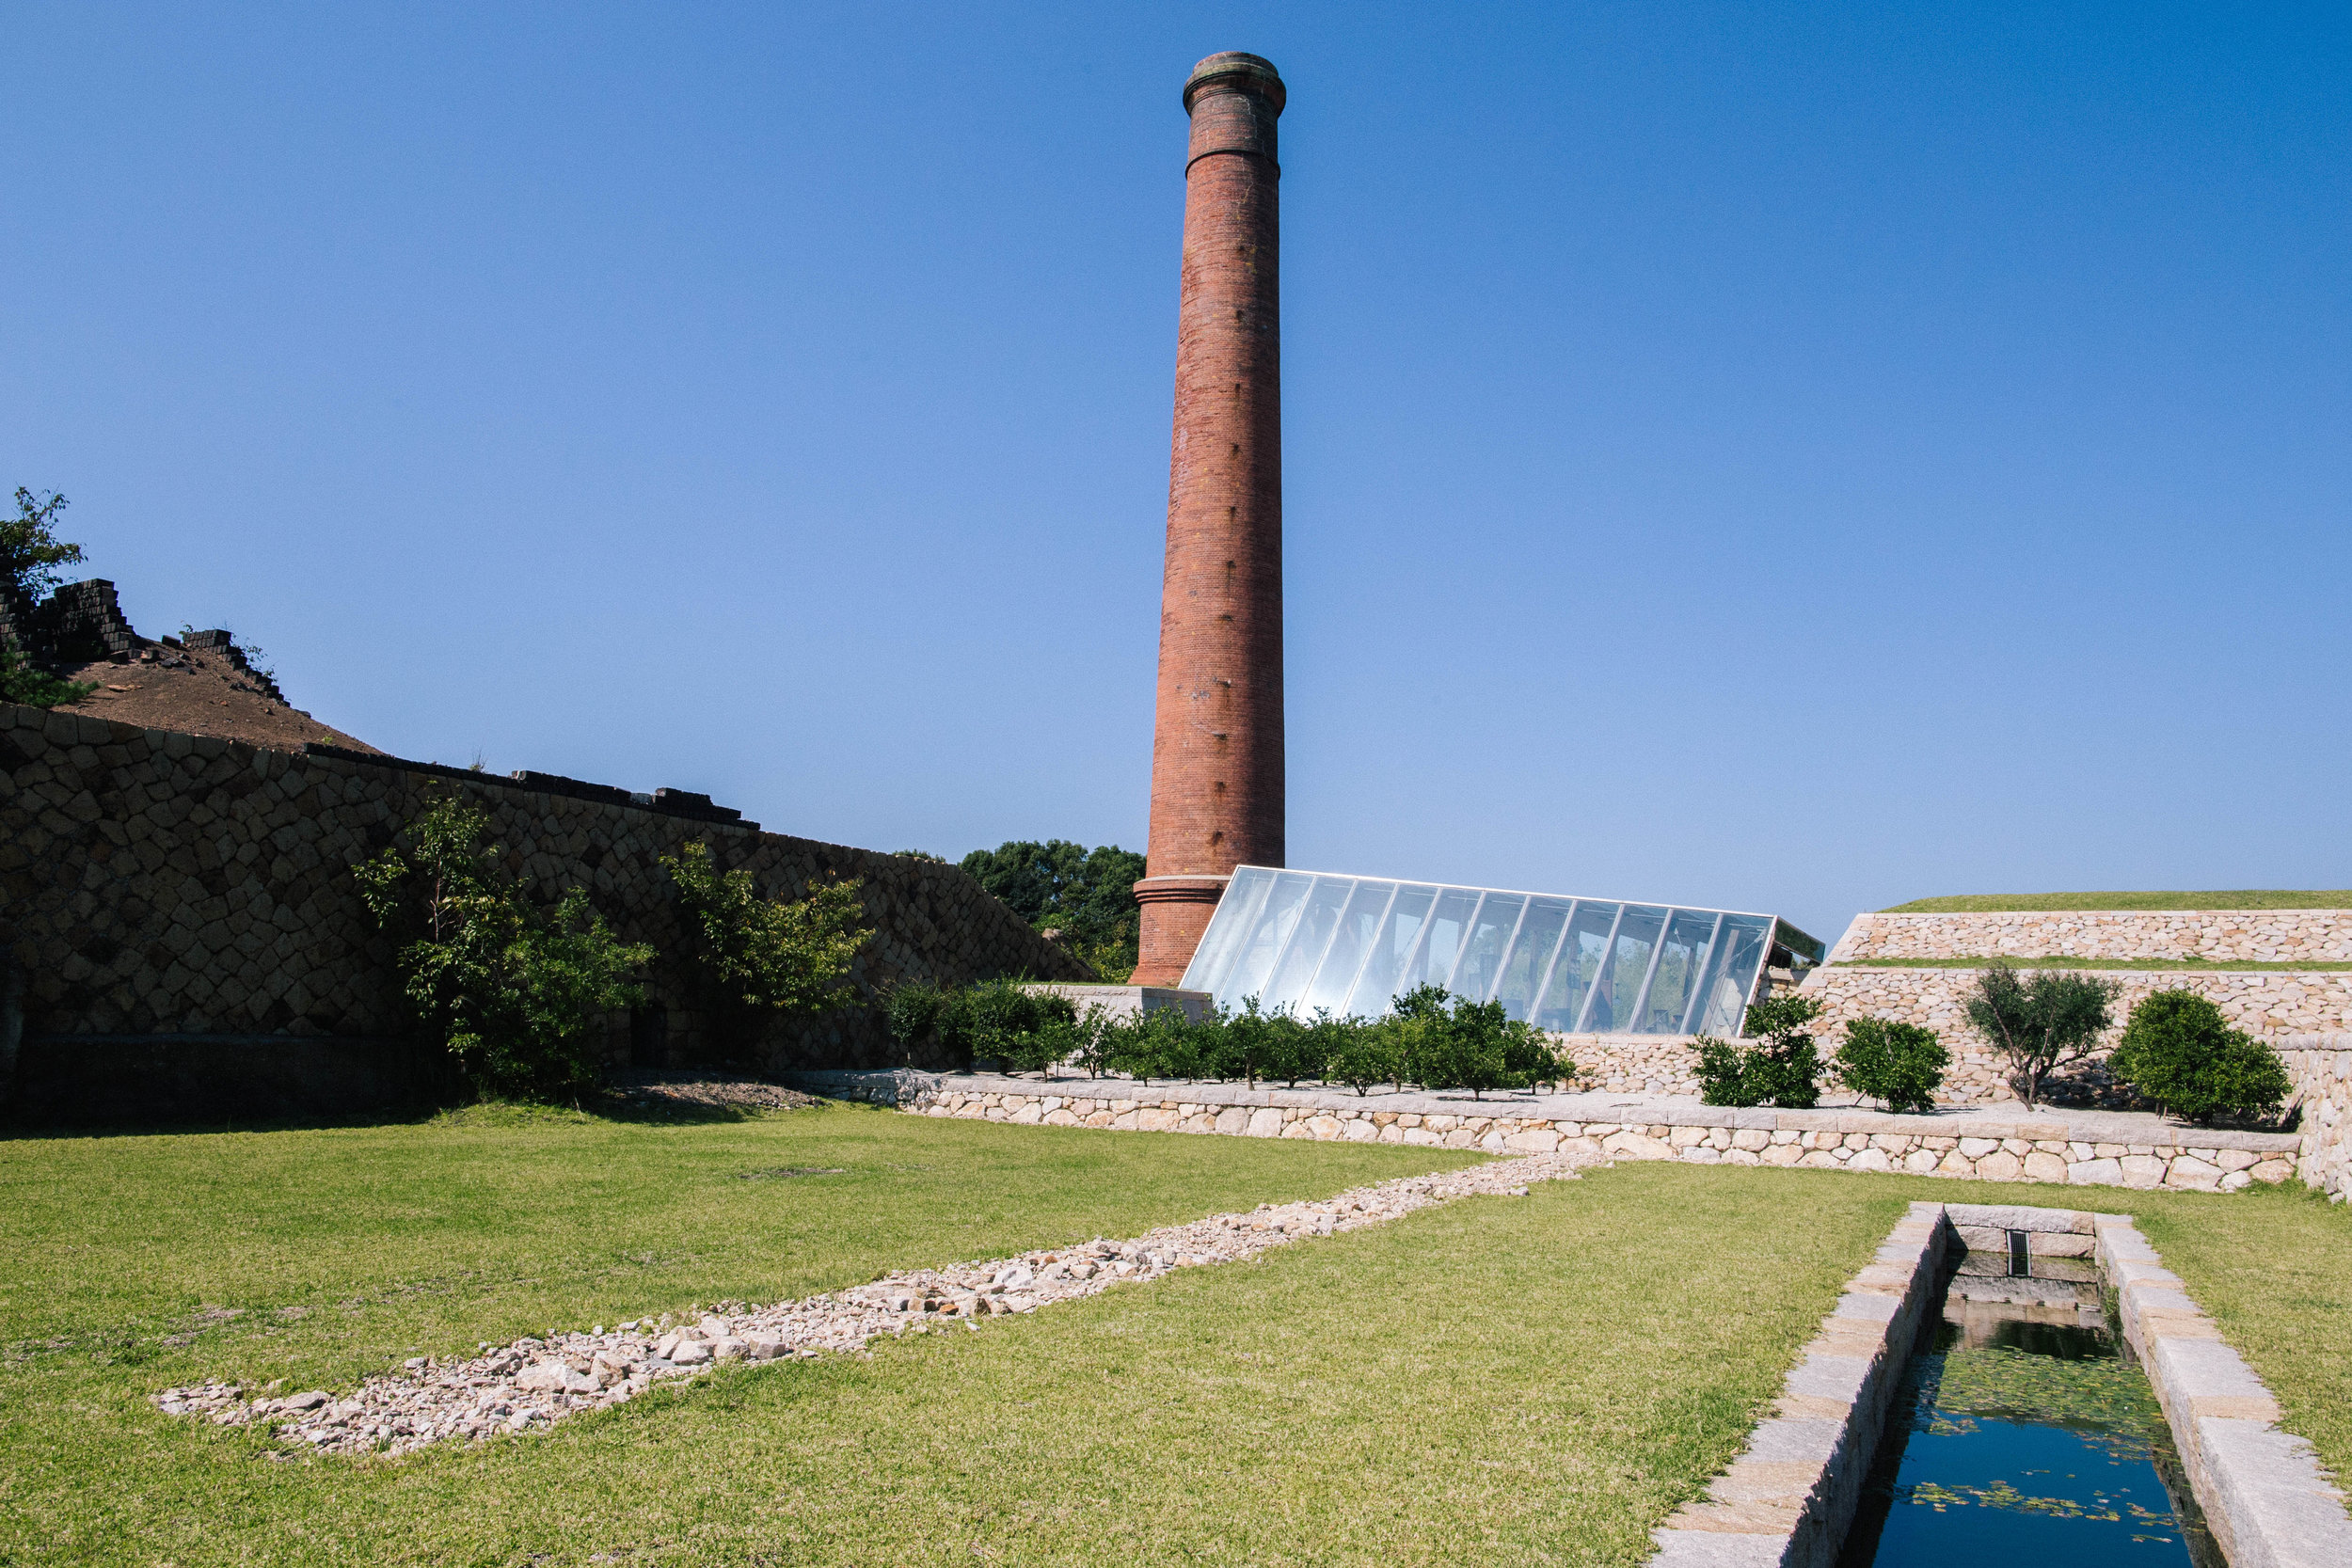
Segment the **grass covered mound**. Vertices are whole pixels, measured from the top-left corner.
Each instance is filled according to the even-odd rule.
[[[1476,1158],[1439,1150],[1010,1126],[838,1108],[726,1122],[474,1121],[334,1131],[0,1142],[0,1562],[1088,1563],[1550,1561],[1636,1566],[1651,1555],[1646,1532],[1728,1461],[1847,1280],[1916,1196],[1985,1201],[1985,1185],[1821,1172],[1629,1164],[1512,1198],[1478,1199],[957,1333],[881,1344],[874,1355],[736,1368],[530,1435],[379,1460],[270,1459],[263,1434],[161,1416],[150,1393],[217,1375],[340,1390],[406,1357],[728,1297],[768,1301],[866,1280],[882,1268],[968,1259],[1309,1195]],[[2336,1349],[2352,1299],[2352,1214],[2295,1194],[2184,1195],[2070,1188],[2070,1205],[2130,1210],[2338,1469],[2352,1458],[2352,1361]]]
[[[2197,892],[2106,892],[1958,895],[1918,899],[1878,911],[1889,913],[1956,913],[2054,911],[2352,910],[2352,890],[2230,890]]]

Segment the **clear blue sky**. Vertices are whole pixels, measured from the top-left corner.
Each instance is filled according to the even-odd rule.
[[[1020,836],[1142,845],[1166,479],[1187,67],[1219,48],[1262,52],[1282,69],[1292,863],[1778,911],[1832,938],[1853,911],[1947,891],[2352,885],[2347,701],[2352,14],[2340,6],[1387,6],[1025,7],[7,7],[0,481],[67,492],[72,528],[143,631],[225,623],[268,649],[294,702],[396,753],[705,790],[782,832],[950,854]]]

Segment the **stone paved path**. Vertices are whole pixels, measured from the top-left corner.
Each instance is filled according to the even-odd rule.
[[[729,1360],[760,1361],[860,1351],[875,1337],[965,1326],[1165,1275],[1172,1270],[1236,1261],[1290,1242],[1391,1221],[1428,1206],[1473,1196],[1524,1196],[1532,1181],[1572,1179],[1599,1158],[1582,1153],[1553,1152],[1352,1188],[1328,1199],[1272,1205],[1152,1230],[1136,1238],[1031,1251],[1015,1257],[891,1275],[872,1284],[766,1307],[723,1302],[686,1322],[669,1313],[546,1339],[526,1338],[462,1360],[420,1357],[341,1398],[322,1389],[286,1395],[229,1382],[171,1388],[152,1397],[162,1411],[228,1425],[266,1424],[293,1449],[278,1452],[405,1452],[445,1439],[477,1440],[538,1428],[572,1414],[619,1403],[663,1381],[690,1379]]]

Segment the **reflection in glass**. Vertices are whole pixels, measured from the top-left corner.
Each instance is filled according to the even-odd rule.
[[[1249,932],[1227,987],[1235,996],[1261,995],[1268,1005],[1275,999],[1264,995],[1264,983],[1292,931],[1300,909],[1316,878],[1298,873],[1279,874]]]
[[[1534,898],[1521,923],[1519,933],[1503,960],[1501,978],[1493,999],[1501,1003],[1513,1021],[1529,1020],[1536,990],[1547,975],[1574,900],[1541,896]]]
[[[1321,962],[1338,927],[1340,914],[1355,886],[1351,878],[1318,877],[1297,920],[1290,941],[1264,990],[1264,995],[1296,1001],[1304,992]]]
[[[1606,954],[1622,905],[1579,901],[1534,1021],[1539,1028],[1565,1033],[1576,1029],[1594,978]]]
[[[1524,895],[1489,893],[1479,906],[1469,937],[1446,988],[1454,995],[1482,1003],[1487,1000],[1500,975],[1502,960],[1528,901]]]
[[[1636,1030],[1635,1005],[1647,979],[1649,965],[1667,911],[1656,907],[1628,906],[1618,925],[1614,941],[1595,981],[1581,1027],[1583,1032],[1628,1033]]]
[[[1709,911],[1676,910],[1667,925],[1646,994],[1641,1002],[1636,1032],[1646,1034],[1677,1034],[1696,987],[1720,917]]]
[[[1306,1017],[1318,1008],[1370,1017],[1389,1012],[1395,996],[1421,984],[1443,985],[1457,997],[1498,1002],[1509,1016],[1561,1033],[1736,1034],[1775,939],[1773,916],[1591,901],[1498,890],[1410,884],[1257,867],[1237,867],[1184,975],[1187,988],[1211,991],[1225,1008],[1254,995],[1266,1011],[1289,1009]]]
[[[1451,975],[1464,942],[1466,927],[1483,895],[1477,889],[1442,888],[1425,927],[1424,936],[1418,951],[1408,958],[1405,974],[1399,977],[1395,991],[1400,994],[1425,984],[1444,986]]]
[[[1306,990],[1297,1011],[1301,1018],[1311,1017],[1320,1007],[1339,1014],[1346,1002],[1397,886],[1391,881],[1358,881],[1321,966]]]
[[[1267,890],[1275,883],[1277,873],[1264,868],[1245,866],[1235,870],[1180,984],[1181,988],[1216,992],[1222,989],[1248,933],[1253,927]]]
[[[1417,944],[1438,890],[1432,887],[1406,885],[1399,889],[1389,912],[1376,932],[1361,975],[1347,1003],[1348,1013],[1375,1018],[1386,1014],[1394,994],[1403,988],[1399,984],[1406,959]]]
[[[1696,996],[1687,1027],[1689,1033],[1727,1037],[1737,1035],[1744,1024],[1745,1007],[1769,948],[1770,917],[1729,913],[1725,918],[1706,979]]]

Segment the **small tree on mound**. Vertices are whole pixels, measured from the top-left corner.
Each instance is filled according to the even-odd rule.
[[[1845,1039],[1834,1056],[1833,1068],[1841,1084],[1857,1093],[1883,1101],[1889,1111],[1930,1111],[1950,1056],[1934,1031],[1924,1027],[1878,1018],[1850,1019],[1845,1027]]]
[[[2037,972],[2022,979],[2015,966],[1998,960],[1980,972],[1977,990],[1965,1002],[1965,1016],[2010,1067],[2010,1083],[2028,1110],[2036,1109],[2047,1080],[2057,1069],[2090,1056],[2111,1022],[2110,1008],[2121,989],[2115,981],[2057,972]]]
[[[2207,1122],[2217,1117],[2251,1118],[2273,1117],[2293,1087],[2283,1062],[2268,1045],[2230,1025],[2215,1003],[2192,991],[2176,990],[2152,993],[2134,1008],[2109,1062],[2111,1071],[2169,1112],[2193,1122]]]
[[[438,800],[403,834],[408,848],[394,846],[354,868],[363,900],[381,928],[404,940],[397,955],[405,1000],[421,1028],[450,1050],[479,1091],[532,1099],[576,1099],[599,1079],[592,1027],[599,1018],[642,999],[632,977],[652,957],[649,947],[618,942],[580,889],[568,889],[552,907],[533,906],[495,869],[499,851],[487,843],[488,817],[482,809],[454,797]]]

